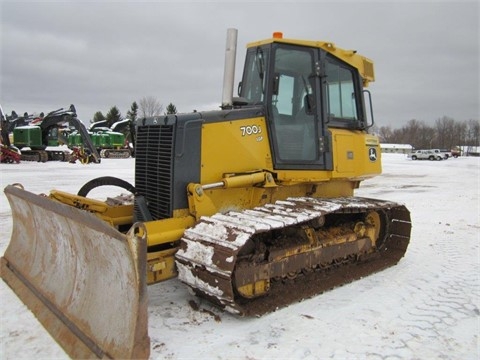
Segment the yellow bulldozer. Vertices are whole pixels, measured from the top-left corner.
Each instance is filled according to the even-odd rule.
[[[352,50],[344,50],[329,42],[288,39],[278,32],[268,39],[248,44],[243,74],[237,97],[233,96],[237,29],[228,29],[222,104],[219,110],[151,117],[138,120],[135,150],[135,185],[113,177],[98,178],[86,183],[76,195],[53,189],[48,196],[32,194],[17,184],[4,188],[12,210],[13,227],[11,241],[1,260],[1,276],[70,356],[76,358],[148,358],[150,350],[148,331],[147,285],[177,277],[196,293],[229,312],[243,316],[259,316],[396,264],[405,255],[411,232],[410,214],[404,205],[382,200],[353,197],[362,180],[381,174],[381,155],[379,139],[368,132],[373,124],[371,97],[365,87],[375,79],[372,61]],[[103,185],[116,185],[132,194],[123,199],[96,200],[88,197],[89,191]]]

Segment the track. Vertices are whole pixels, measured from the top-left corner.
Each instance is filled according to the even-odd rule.
[[[204,297],[230,312],[248,316],[261,315],[368,275],[394,265],[403,257],[409,242],[411,226],[409,212],[404,206],[392,202],[352,197],[335,199],[292,198],[253,209],[202,218],[196,226],[186,230],[176,257],[179,278],[194,290],[197,295]],[[373,221],[368,220],[372,213],[377,215]]]
[[[128,158],[132,155],[131,154],[130,150],[126,149],[102,149],[100,152],[100,156],[103,158]]]
[[[65,162],[70,160],[70,154],[68,151],[56,150],[21,150],[21,160],[26,161],[46,162],[49,161],[60,161]]]
[[[24,161],[48,162],[48,153],[44,150],[22,150],[21,153],[21,160]]]

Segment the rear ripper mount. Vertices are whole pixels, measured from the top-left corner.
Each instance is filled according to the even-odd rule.
[[[230,312],[248,316],[258,316],[355,280],[394,265],[404,256],[409,242],[411,228],[410,215],[406,207],[392,202],[354,197],[332,199],[292,198],[249,210],[219,214],[204,218],[194,227],[186,230],[176,257],[179,278],[193,289],[196,294],[209,300]]]

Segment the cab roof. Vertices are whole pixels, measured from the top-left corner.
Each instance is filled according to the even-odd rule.
[[[343,61],[356,68],[359,72],[363,80],[363,85],[366,87],[371,82],[375,81],[374,70],[374,66],[373,61],[362,55],[358,54],[356,50],[347,50],[337,47],[334,42],[322,41],[315,41],[283,38],[283,34],[280,32],[274,32],[272,38],[249,43],[247,44],[247,48],[251,48],[274,43],[282,43],[307,47],[312,48],[319,48],[326,51],[335,57]]]

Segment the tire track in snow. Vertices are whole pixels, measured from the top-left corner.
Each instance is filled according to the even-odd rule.
[[[438,281],[431,282],[431,274],[417,274],[417,280],[406,285],[411,289],[411,293],[415,300],[411,302],[414,306],[409,309],[400,317],[405,324],[405,345],[420,356],[448,357],[452,353],[457,353],[461,359],[473,354],[461,354],[465,349],[465,341],[472,341],[470,348],[474,349],[478,341],[478,334],[473,333],[461,333],[465,322],[479,323],[479,296],[480,292],[479,279],[480,268],[477,256],[479,247],[475,239],[462,239],[456,238],[453,230],[447,229],[430,248],[430,253],[426,252],[423,261],[429,261],[429,255],[441,257],[441,267],[438,274]],[[460,250],[467,248],[464,242],[471,242],[472,253],[465,253]],[[428,346],[421,349],[422,344]]]

